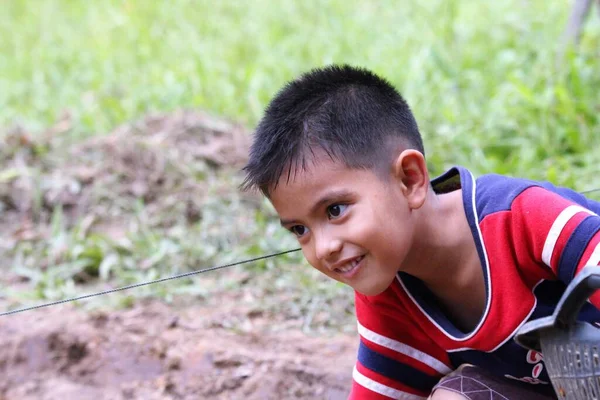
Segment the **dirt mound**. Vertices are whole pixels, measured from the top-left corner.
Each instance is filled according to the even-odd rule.
[[[207,115],[194,112],[179,112],[169,115],[150,116],[135,125],[121,127],[108,137],[92,140],[71,149],[72,159],[67,169],[82,183],[92,182],[97,186],[108,188],[115,193],[112,197],[143,199],[145,205],[159,203],[158,207],[165,208],[177,202],[193,202],[203,199],[202,188],[199,183],[214,175],[216,169],[224,167],[239,168],[244,164],[248,148],[248,135],[241,127]],[[59,199],[60,195],[54,194],[53,199]]]
[[[195,111],[179,111],[171,114],[151,115],[135,123],[122,126],[109,135],[74,144],[59,135],[68,129],[68,120],[42,134],[34,136],[17,128],[0,140],[0,219],[22,224],[33,221],[37,224],[47,222],[55,209],[60,206],[70,222],[84,215],[105,218],[118,218],[125,214],[131,214],[138,201],[142,202],[150,214],[161,213],[161,223],[166,223],[164,215],[182,215],[194,223],[201,215],[200,208],[211,180],[218,179],[218,169],[239,170],[247,156],[249,135],[241,126]]]
[[[347,397],[356,345],[356,338],[342,335],[334,337],[311,337],[288,331],[279,334],[255,328],[251,333],[239,333],[213,324],[219,318],[211,309],[200,307],[177,309],[154,302],[139,305],[129,310],[89,315],[66,307],[57,307],[45,312],[34,312],[2,318],[0,324],[0,399],[63,399],[67,398],[92,399],[267,399],[304,398],[343,399]],[[269,320],[257,321],[255,326],[269,326]]]

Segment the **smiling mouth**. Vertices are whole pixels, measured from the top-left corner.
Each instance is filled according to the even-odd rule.
[[[363,255],[350,260],[344,267],[336,268],[334,271],[348,277],[353,275],[355,271],[357,271],[360,265],[362,260],[364,259],[364,255]]]

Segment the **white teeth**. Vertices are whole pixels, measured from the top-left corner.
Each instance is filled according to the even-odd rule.
[[[356,267],[360,262],[362,260],[362,256],[352,260],[348,265],[342,268],[338,268],[339,271],[343,273],[349,272],[350,271]]]

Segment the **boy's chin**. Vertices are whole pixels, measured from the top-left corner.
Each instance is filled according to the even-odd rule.
[[[392,282],[391,281],[387,283],[383,282],[376,282],[369,284],[367,283],[363,285],[359,285],[353,286],[353,289],[359,293],[366,296],[376,296],[382,293],[388,289]]]

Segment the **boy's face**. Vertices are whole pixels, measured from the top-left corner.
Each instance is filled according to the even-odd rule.
[[[286,184],[287,173],[283,176],[275,190],[270,193],[270,199],[280,218],[283,226],[297,236],[305,257],[312,266],[331,278],[347,284],[364,295],[377,295],[389,286],[408,255],[414,235],[415,219],[400,181],[390,174],[390,179],[384,179],[371,170],[351,169],[326,157],[319,157],[306,171],[299,170]]]

